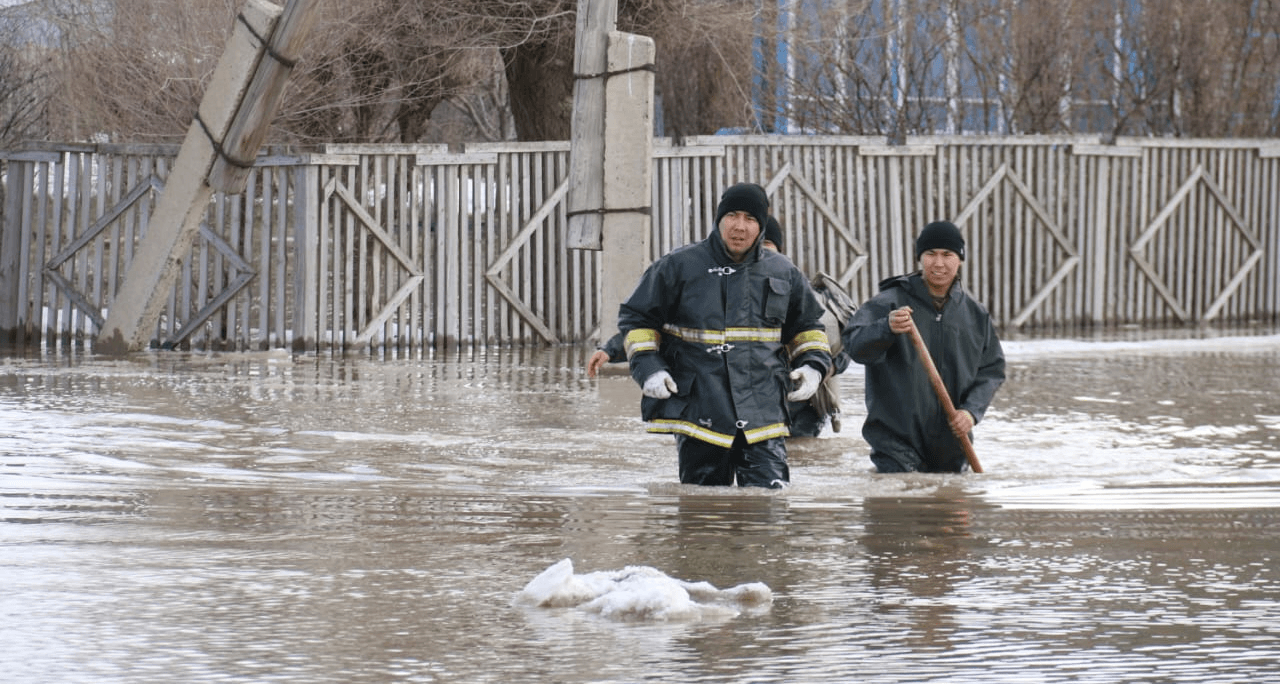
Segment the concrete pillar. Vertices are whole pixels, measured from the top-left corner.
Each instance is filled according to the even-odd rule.
[[[611,31],[608,48],[608,78],[605,89],[604,164],[603,212],[601,269],[600,328],[601,342],[617,332],[618,306],[630,295],[649,261],[652,190],[655,44],[650,37]]]

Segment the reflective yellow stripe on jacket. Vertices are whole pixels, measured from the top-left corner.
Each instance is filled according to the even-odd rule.
[[[692,343],[721,344],[736,342],[781,342],[781,328],[765,328],[735,327],[722,330],[714,330],[687,328],[666,324],[663,328],[663,332]]]
[[[781,342],[781,328],[765,328],[735,327],[722,330],[715,330],[688,328],[666,324],[662,327],[663,332],[688,342],[714,345],[737,342]],[[825,332],[821,330],[811,330],[796,335],[787,346],[790,358],[794,358],[808,351],[821,350],[830,354],[830,346]],[[630,331],[626,337],[626,349],[628,358],[639,351],[658,351],[661,335],[657,330],[647,328],[639,328]]]
[[[657,330],[649,328],[638,328],[628,332],[625,338],[625,352],[628,359],[632,358],[636,353],[648,351],[656,352],[659,348],[660,339],[660,335]]]
[[[646,430],[652,433],[661,433],[680,434],[719,446],[723,448],[729,448],[733,445],[734,436],[710,430],[699,425],[686,421],[674,419],[658,419],[648,423]],[[783,423],[777,423],[744,431],[746,442],[752,444],[778,437],[786,437],[790,435],[789,428]]]
[[[806,352],[818,350],[825,351],[829,356],[831,352],[828,338],[823,330],[810,330],[796,335],[787,346],[789,358],[793,360]]]

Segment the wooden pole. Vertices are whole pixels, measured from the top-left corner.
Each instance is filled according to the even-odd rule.
[[[569,186],[566,201],[568,216],[568,246],[572,248],[602,250],[604,194],[605,111],[605,90],[608,55],[609,37],[616,24],[617,0],[578,0],[574,66],[574,88],[569,161]]]
[[[956,412],[954,405],[919,332],[913,323],[910,334],[914,345],[925,368],[934,391],[942,405],[949,421]],[[957,437],[961,444],[970,467],[976,473],[982,473],[983,471],[968,435],[961,435]]]

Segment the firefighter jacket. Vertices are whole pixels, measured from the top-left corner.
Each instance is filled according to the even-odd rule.
[[[679,388],[668,400],[643,397],[641,411],[649,432],[680,434],[726,448],[730,447],[740,429],[749,444],[789,435],[785,394],[791,389],[790,370],[807,363],[825,376],[832,362],[822,319],[824,311],[805,277],[786,257],[761,247],[760,239],[740,264],[731,260],[717,229],[706,240],[680,248],[659,259],[646,270],[633,294],[620,307],[619,330],[624,333],[631,374],[641,384],[654,373],[667,369]]]
[[[948,419],[909,335],[891,332],[887,318],[890,311],[910,304],[915,325],[957,410],[967,410],[979,423],[1006,375],[1002,348],[986,307],[969,297],[957,281],[951,288],[941,310],[937,309],[920,272],[881,281],[880,292],[856,311],[843,331],[843,351],[866,368],[865,397],[867,413],[862,432],[875,455],[895,459],[905,471],[960,472],[967,462],[960,442],[950,431]]]

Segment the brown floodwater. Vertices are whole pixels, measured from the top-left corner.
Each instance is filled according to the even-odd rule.
[[[619,367],[592,381],[582,371],[588,349],[558,347],[395,358],[153,352],[120,359],[60,353],[0,359],[0,682],[212,682],[1107,682],[1260,682],[1280,675],[1280,335],[1253,334],[1177,340],[1021,340],[1008,342],[1009,378],[974,439],[985,474],[876,476],[858,431],[863,413],[861,368],[841,376],[845,429],[791,446],[792,486],[782,492],[678,486],[672,439],[644,433],[638,414],[639,390]],[[688,618],[601,614],[577,605],[538,608],[514,600],[527,583],[564,558],[581,574],[638,567],[721,588],[760,582],[771,590],[772,603]]]

